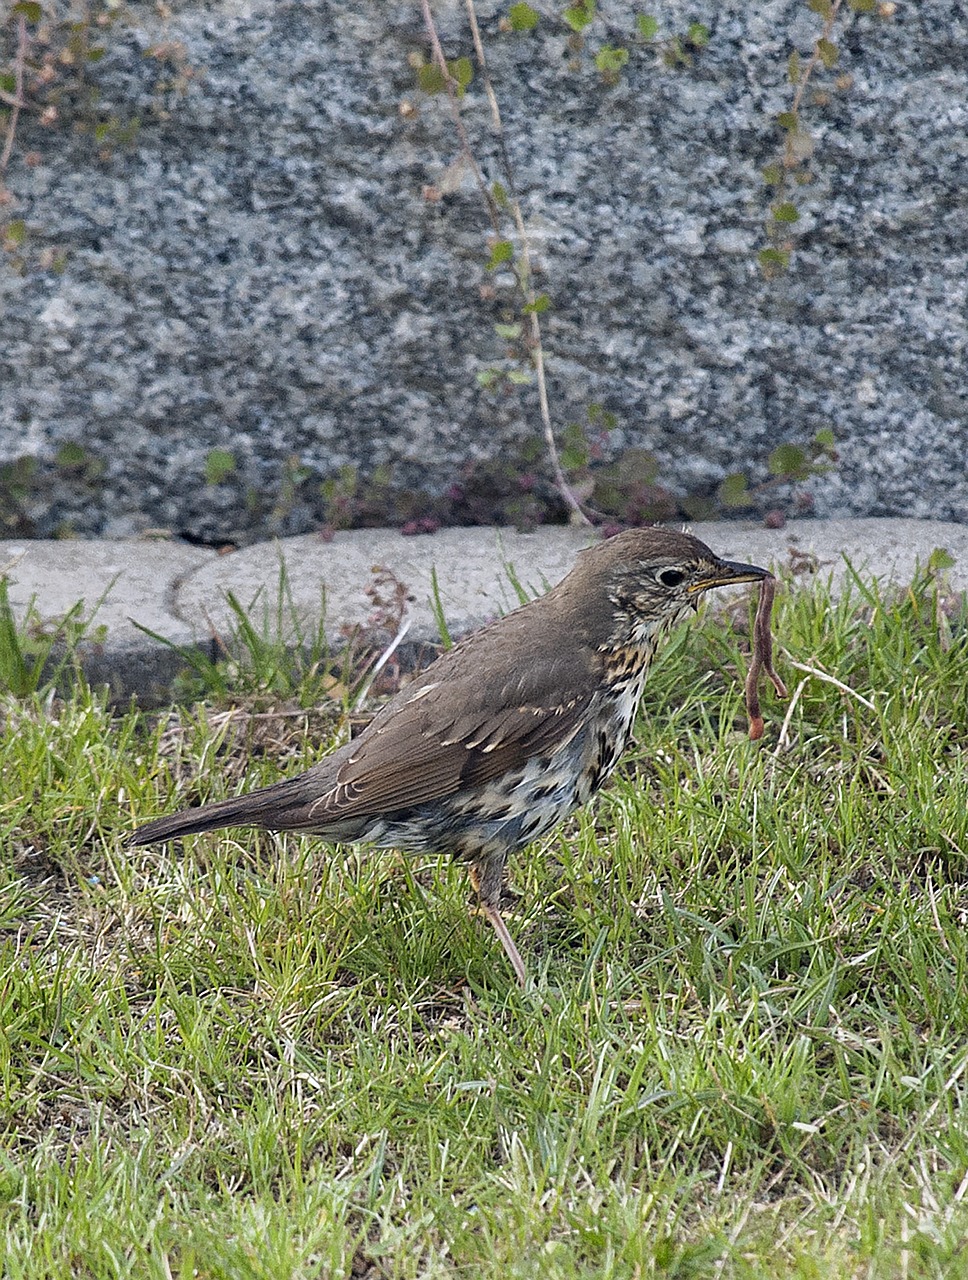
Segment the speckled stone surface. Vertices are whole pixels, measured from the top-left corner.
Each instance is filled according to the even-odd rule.
[[[16,501],[28,532],[124,535],[155,525],[212,542],[308,532],[321,521],[320,477],[389,463],[395,482],[434,493],[448,488],[469,458],[501,457],[538,431],[531,392],[494,395],[475,378],[506,355],[493,325],[507,318],[508,282],[484,269],[488,223],[470,176],[454,169],[457,144],[445,101],[416,92],[409,57],[426,47],[417,4],[381,0],[174,0],[167,23],[137,3],[103,40],[108,54],[86,72],[99,93],[95,118],[141,121],[133,142],[100,159],[90,136],[25,120],[7,181],[28,231],[20,270],[0,262],[0,463],[33,457],[38,463],[17,495],[0,473],[0,515]],[[659,457],[661,482],[678,494],[707,492],[732,470],[761,482],[770,449],[833,427],[841,463],[809,486],[819,515],[909,515],[968,521],[968,407],[964,382],[968,264],[968,12],[943,0],[896,4],[891,20],[853,16],[838,36],[840,72],[852,80],[804,115],[814,137],[813,183],[800,191],[793,270],[768,283],[755,264],[768,201],[759,174],[778,149],[775,115],[790,105],[785,62],[792,47],[808,50],[819,20],[798,0],[693,0],[662,5],[663,31],[707,22],[711,41],[686,69],[670,71],[631,37],[639,4],[610,0],[576,60],[554,4],[531,35],[500,34],[496,23],[507,4],[477,3],[527,220],[552,309],[544,322],[556,423],[580,420],[592,401],[619,415],[606,449],[642,446]],[[463,114],[489,179],[499,177],[484,101],[473,84]],[[463,4],[436,5],[448,54],[470,53]],[[192,74],[183,95],[158,87],[172,69],[147,53],[176,41]],[[632,47],[619,85],[604,85],[591,56],[603,43]],[[213,448],[232,452],[237,468],[219,484],[206,484],[205,462]],[[42,268],[44,247],[67,252],[62,273]],[[94,465],[64,464],[63,445],[80,445]]]

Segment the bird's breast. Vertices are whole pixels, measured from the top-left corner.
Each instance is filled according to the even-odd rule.
[[[585,740],[583,767],[577,782],[574,802],[576,806],[585,804],[612,774],[631,739],[634,721],[641,698],[647,672],[647,664],[643,664],[625,679],[615,681],[600,694],[589,718],[589,725]]]

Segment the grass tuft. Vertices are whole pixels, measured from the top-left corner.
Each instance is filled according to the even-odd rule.
[[[231,793],[307,766],[331,746],[351,680],[340,681],[327,707],[324,654],[303,645],[300,682],[259,648],[257,703],[205,671],[208,706],[118,712],[81,683],[64,699],[42,692],[2,702],[0,815],[0,1200],[5,1277],[367,1277],[926,1276],[960,1275],[968,1225],[968,627],[927,573],[903,593],[885,594],[858,580],[847,599],[796,590],[780,597],[774,623],[793,708],[768,701],[765,739],[748,742],[741,698],[748,618],[677,632],[651,676],[635,747],[613,787],[560,833],[514,860],[515,933],[537,976],[534,991],[519,993],[487,927],[467,912],[467,879],[450,863],[229,831],[127,852],[122,839],[136,822],[178,805]]]

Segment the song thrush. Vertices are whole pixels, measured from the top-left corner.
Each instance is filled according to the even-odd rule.
[[[710,589],[769,578],[767,570],[718,558],[704,543],[684,533],[650,528],[628,530],[581,553],[572,571],[548,593],[462,640],[392,698],[361,734],[304,773],[253,792],[156,819],[132,833],[134,846],[233,825],[314,834],[331,843],[358,842],[416,853],[448,853],[467,862],[483,911],[500,939],[520,983],[526,983],[526,969],[499,910],[507,856],[547,832],[591,797],[611,774],[628,743],[647,672],[661,637]]]

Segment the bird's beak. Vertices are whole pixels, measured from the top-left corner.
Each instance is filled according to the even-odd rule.
[[[713,588],[728,586],[749,582],[756,582],[772,576],[769,571],[760,567],[743,563],[720,560],[709,570],[707,575],[693,582],[686,590],[691,594],[697,594]]]

